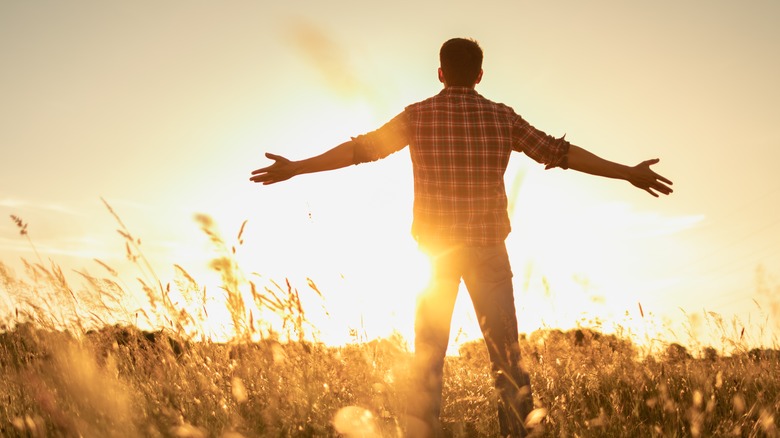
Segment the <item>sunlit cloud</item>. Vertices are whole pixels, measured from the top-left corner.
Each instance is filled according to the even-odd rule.
[[[38,202],[12,198],[0,199],[0,207],[4,207],[10,209],[35,210],[51,211],[53,212],[66,214],[76,216],[82,216],[83,214],[69,206],[54,202]]]
[[[621,202],[599,204],[586,212],[582,220],[588,221],[595,225],[600,224],[599,228],[606,226],[611,229],[615,229],[635,237],[655,237],[672,235],[692,228],[704,221],[705,215],[666,216],[655,211],[636,211],[630,204]]]
[[[20,238],[14,238],[4,237],[0,236],[0,253],[24,253],[28,252],[32,253],[33,251],[28,242]]]
[[[102,198],[109,206],[114,207],[128,208],[136,210],[149,210],[153,208],[153,206],[143,202],[130,199],[120,198]]]
[[[4,237],[0,237],[0,253],[7,254],[17,254],[24,258],[29,258],[30,255],[37,256],[36,253],[42,256],[59,256],[88,259],[99,258],[111,258],[117,255],[123,256],[120,245],[116,244],[117,250],[112,250],[108,248],[106,244],[98,239],[89,236],[52,238],[43,240],[37,240],[32,244],[23,238],[18,236],[14,238]]]
[[[382,99],[376,87],[364,80],[356,73],[358,69],[350,50],[341,45],[324,30],[311,22],[297,19],[288,26],[288,36],[292,45],[313,67],[321,76],[332,90],[347,98],[359,98],[381,103]]]
[[[93,204],[85,205],[74,205],[48,201],[44,200],[30,200],[10,197],[8,198],[0,198],[0,208],[11,210],[61,213],[66,215],[83,217],[92,216],[92,210],[96,208],[103,208],[100,197],[96,197]],[[154,207],[143,202],[130,199],[118,198],[105,199],[112,208],[123,208],[145,211]]]
[[[99,198],[87,205],[69,205],[53,202],[27,200],[9,197],[0,200],[0,212],[6,214],[6,220],[0,220],[0,255],[33,259],[40,257],[53,258],[57,263],[65,259],[86,261],[96,258],[108,260],[118,260],[126,257],[123,237],[112,231],[121,227],[118,223],[114,222],[109,212],[101,203]],[[109,204],[120,220],[132,219],[147,214],[152,207],[143,203],[126,199],[112,199]],[[148,243],[143,244],[151,252],[163,251],[167,253],[181,243],[169,239],[156,237]],[[9,215],[17,216],[26,224],[30,224],[28,237],[21,235]]]

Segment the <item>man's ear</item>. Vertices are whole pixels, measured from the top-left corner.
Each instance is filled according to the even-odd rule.
[[[438,80],[446,86],[446,82],[444,77],[443,70],[440,68],[438,68]]]
[[[483,70],[481,69],[476,79],[475,84],[475,85],[480,83],[482,79],[483,75]]]

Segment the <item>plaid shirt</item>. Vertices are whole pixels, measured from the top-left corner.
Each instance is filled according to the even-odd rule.
[[[353,139],[355,145],[354,160],[356,164],[378,160],[409,145],[413,167],[414,181],[414,204],[412,233],[420,244],[460,244],[480,246],[502,243],[510,231],[504,175],[512,151],[522,152],[548,168],[565,167],[569,143],[562,138],[556,139],[533,127],[508,106],[490,101],[471,88],[450,86],[433,97],[406,107],[404,111],[379,129]]]

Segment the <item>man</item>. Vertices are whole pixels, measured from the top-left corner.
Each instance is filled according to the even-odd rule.
[[[413,234],[421,248],[432,257],[432,279],[426,292],[418,299],[415,324],[415,363],[417,392],[410,400],[410,421],[407,427],[410,436],[435,436],[441,433],[438,419],[441,408],[442,375],[455,299],[461,279],[465,282],[487,345],[499,397],[498,416],[501,436],[526,436],[524,420],[533,407],[529,376],[521,367],[511,270],[504,241],[510,231],[504,175],[512,151],[522,152],[548,168],[561,167],[609,178],[623,179],[654,196],[671,193],[670,181],[649,169],[658,159],[649,160],[632,167],[605,160],[560,138],[551,137],[533,127],[509,107],[488,100],[474,90],[482,77],[482,50],[475,40],[456,38],[444,43],[440,51],[439,79],[445,88],[433,97],[411,105],[378,130],[357,137],[317,156],[298,161],[267,153],[266,157],[275,161],[272,165],[253,171],[250,181],[271,184],[302,174],[336,169],[380,159],[409,145],[412,160],[414,181]]]

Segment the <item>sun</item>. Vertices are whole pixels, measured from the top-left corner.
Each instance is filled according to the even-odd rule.
[[[406,151],[382,161],[315,175],[305,175],[271,186],[261,186],[247,181],[251,170],[270,164],[262,155],[267,151],[295,159],[301,159],[323,151],[379,125],[366,102],[338,102],[324,94],[311,97],[309,108],[323,112],[305,131],[291,121],[263,134],[263,138],[274,138],[277,133],[286,132],[266,148],[258,148],[255,127],[231,137],[248,148],[246,155],[257,157],[252,163],[246,163],[245,178],[214,182],[210,192],[224,195],[209,199],[205,213],[212,218],[216,229],[245,278],[259,288],[289,282],[299,293],[306,307],[306,316],[320,341],[332,344],[383,337],[399,331],[407,340],[412,338],[414,307],[417,295],[427,283],[428,265],[410,234],[412,202],[411,164]],[[225,333],[231,326],[231,314],[224,311],[224,289],[218,274],[208,268],[210,261],[219,256],[207,235],[193,227],[192,233],[179,230],[174,256],[208,291],[210,306],[205,326],[210,333]],[[219,173],[234,174],[238,169],[215,169]],[[309,286],[311,280],[321,296]]]

